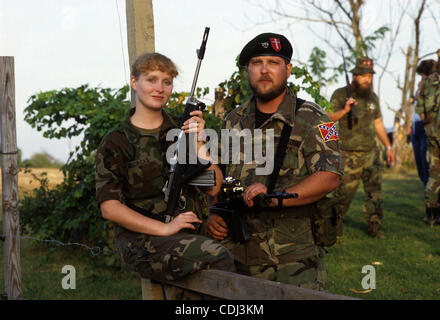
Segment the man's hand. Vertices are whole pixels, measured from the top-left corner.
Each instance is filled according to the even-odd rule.
[[[246,206],[250,207],[254,206],[254,201],[252,200],[260,194],[267,194],[267,187],[261,183],[255,183],[246,188],[246,189],[243,194],[243,200]],[[278,204],[278,200],[276,199],[271,199],[271,201],[268,206],[273,207],[277,206]]]
[[[387,163],[390,167],[393,164],[394,160],[394,154],[392,149],[387,149],[386,152],[387,159]]]
[[[351,111],[351,109],[352,105],[357,106],[358,104],[358,102],[352,97],[350,97],[346,102],[344,108],[344,112],[347,113]]]
[[[208,232],[214,239],[223,240],[227,237],[228,233],[228,227],[226,223],[222,217],[216,214],[210,214],[207,225],[207,230]]]

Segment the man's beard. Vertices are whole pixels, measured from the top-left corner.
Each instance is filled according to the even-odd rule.
[[[259,89],[250,82],[249,83],[252,90],[255,96],[260,100],[264,102],[267,102],[272,100],[279,96],[284,92],[287,87],[287,77],[284,81],[277,86],[275,86],[269,91],[265,93],[260,92]]]
[[[352,90],[359,96],[363,98],[366,98],[370,96],[373,91],[373,86],[374,85],[370,84],[364,86],[358,85],[360,84],[356,81],[353,81],[352,84]]]

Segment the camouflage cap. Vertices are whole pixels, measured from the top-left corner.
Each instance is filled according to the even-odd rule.
[[[362,57],[357,59],[355,68],[350,71],[351,72],[355,75],[359,75],[371,73],[375,73],[373,69],[373,60],[367,57]]]
[[[292,45],[286,37],[282,35],[273,33],[264,33],[257,36],[247,43],[240,53],[239,60],[239,64],[242,66],[246,66],[249,61],[252,57],[261,56],[278,56],[290,61],[293,51]]]

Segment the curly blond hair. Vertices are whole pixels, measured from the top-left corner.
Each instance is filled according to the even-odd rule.
[[[133,64],[131,68],[131,76],[137,80],[141,74],[150,71],[159,70],[167,73],[174,78],[178,75],[177,69],[174,63],[166,56],[159,53],[145,53],[140,55]]]

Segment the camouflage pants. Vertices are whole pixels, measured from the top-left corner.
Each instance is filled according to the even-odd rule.
[[[235,268],[233,260],[229,251],[218,242],[201,235],[186,233],[180,233],[167,237],[145,235],[126,231],[119,234],[115,240],[116,249],[121,260],[130,270],[139,273],[141,277],[158,281],[175,280],[200,270],[210,268],[234,272]]]
[[[339,186],[335,192],[334,196],[337,203],[337,209],[341,218],[343,219],[349,208],[361,180],[364,188],[363,208],[365,219],[368,221],[381,223],[383,215],[382,206],[383,201],[381,193],[382,173],[382,163],[380,159],[380,153],[377,149],[370,152],[341,151],[342,160],[344,167],[344,175]]]
[[[425,206],[428,208],[435,208],[439,206],[438,199],[438,194],[440,190],[440,139],[428,135],[428,146],[429,156],[428,160],[429,166],[429,178],[425,188]]]
[[[236,268],[238,273],[249,276],[288,284],[315,290],[325,290],[326,275],[325,258],[325,250],[319,247],[318,246],[319,254],[315,256],[296,261],[274,265],[255,265],[251,266],[242,264],[236,261]]]

